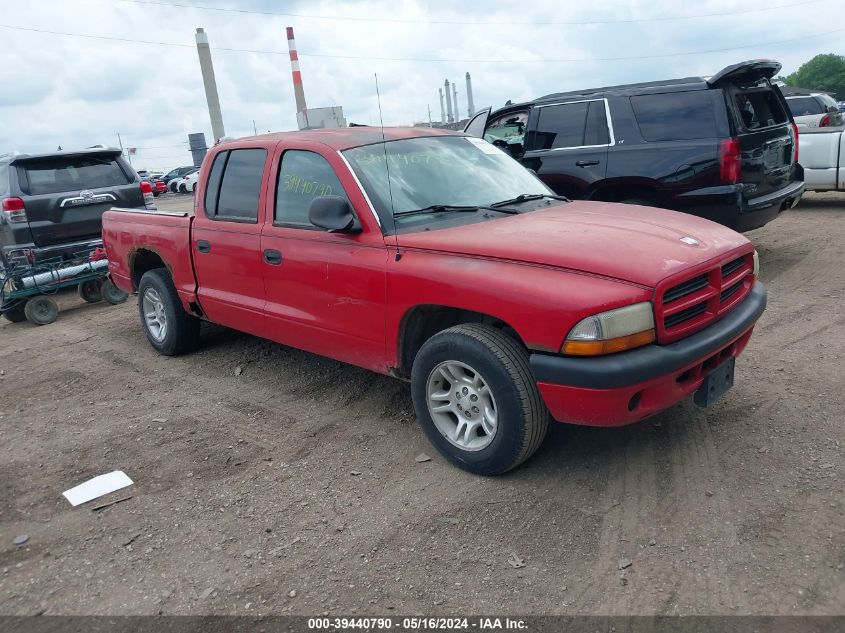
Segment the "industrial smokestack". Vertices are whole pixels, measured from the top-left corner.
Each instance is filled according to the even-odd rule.
[[[447,78],[445,81],[445,90],[447,110],[447,119],[448,123],[454,122],[451,95],[450,87],[450,83]]]
[[[460,121],[460,116],[457,98],[456,82],[452,84],[453,92],[453,101],[454,115],[455,121]]]
[[[466,89],[468,112],[468,116],[471,117],[475,112],[472,89],[471,78],[470,74],[468,71],[466,74]]]
[[[195,35],[202,77],[206,95],[212,130],[215,141],[225,136],[223,121],[210,50],[208,37],[203,28],[197,28]]]
[[[439,88],[440,109],[441,113],[441,123],[444,124],[446,123],[446,116],[444,102],[443,89]]]
[[[297,113],[302,113],[302,117],[296,117],[300,123],[300,130],[303,126],[303,121],[307,127],[307,120],[306,105],[297,51],[292,27],[286,27],[286,31],[289,49],[295,100]]]

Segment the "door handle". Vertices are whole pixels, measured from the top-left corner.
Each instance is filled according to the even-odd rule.
[[[282,263],[282,255],[279,251],[271,249],[263,250],[263,258],[266,263],[272,265],[278,265]]]
[[[209,242],[205,240],[197,240],[197,248],[200,253],[209,253],[211,249],[211,246]]]
[[[575,162],[576,166],[582,167],[598,165],[601,162],[598,160],[580,160]]]

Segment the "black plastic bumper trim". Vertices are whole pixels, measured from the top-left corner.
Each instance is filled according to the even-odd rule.
[[[759,280],[752,288],[748,296],[732,311],[720,320],[701,331],[677,342],[666,345],[652,345],[631,351],[600,357],[570,357],[535,353],[530,356],[530,365],[538,382],[578,387],[602,389],[618,388],[640,383],[680,370],[689,365],[705,359],[741,335],[756,323],[766,307],[766,289]]]

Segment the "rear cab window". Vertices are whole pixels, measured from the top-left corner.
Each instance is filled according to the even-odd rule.
[[[21,190],[28,195],[40,195],[79,190],[104,188],[125,185],[134,182],[134,174],[127,173],[120,164],[116,156],[87,156],[59,157],[25,161],[18,164],[18,171]]]
[[[244,148],[221,152],[216,156],[208,177],[204,199],[205,213],[210,219],[227,221],[257,223],[262,178],[268,150],[261,148]]]

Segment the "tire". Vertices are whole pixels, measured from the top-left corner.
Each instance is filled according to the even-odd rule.
[[[186,186],[183,182],[178,185],[178,192],[184,194],[188,193]]]
[[[511,470],[529,458],[540,446],[548,430],[549,414],[542,400],[529,364],[528,352],[516,340],[491,326],[480,324],[464,324],[447,329],[430,338],[421,348],[413,363],[411,381],[412,396],[418,420],[429,440],[440,453],[459,468],[481,475],[497,475]],[[433,411],[432,406],[441,407],[441,411]],[[457,384],[460,390],[452,391]]]
[[[21,301],[3,313],[3,317],[7,320],[13,323],[19,323],[26,320],[25,308],[27,301]]]
[[[102,283],[102,291],[103,299],[108,303],[112,305],[116,305],[124,303],[128,299],[128,294],[123,291],[115,285],[112,281],[107,279]]]
[[[38,295],[30,299],[27,302],[24,309],[27,320],[34,325],[46,325],[56,321],[58,314],[58,304],[50,297],[42,295]]]
[[[103,298],[101,287],[101,282],[98,280],[90,280],[81,283],[77,286],[77,290],[80,297],[81,298],[88,303],[99,303]]]
[[[177,181],[171,181],[168,185],[168,190],[172,193],[177,193],[177,189],[178,183]]]
[[[199,340],[200,320],[187,313],[183,308],[174,285],[168,273],[161,267],[146,272],[141,278],[138,289],[138,307],[143,329],[150,344],[162,355],[174,356],[190,352],[197,347]]]

